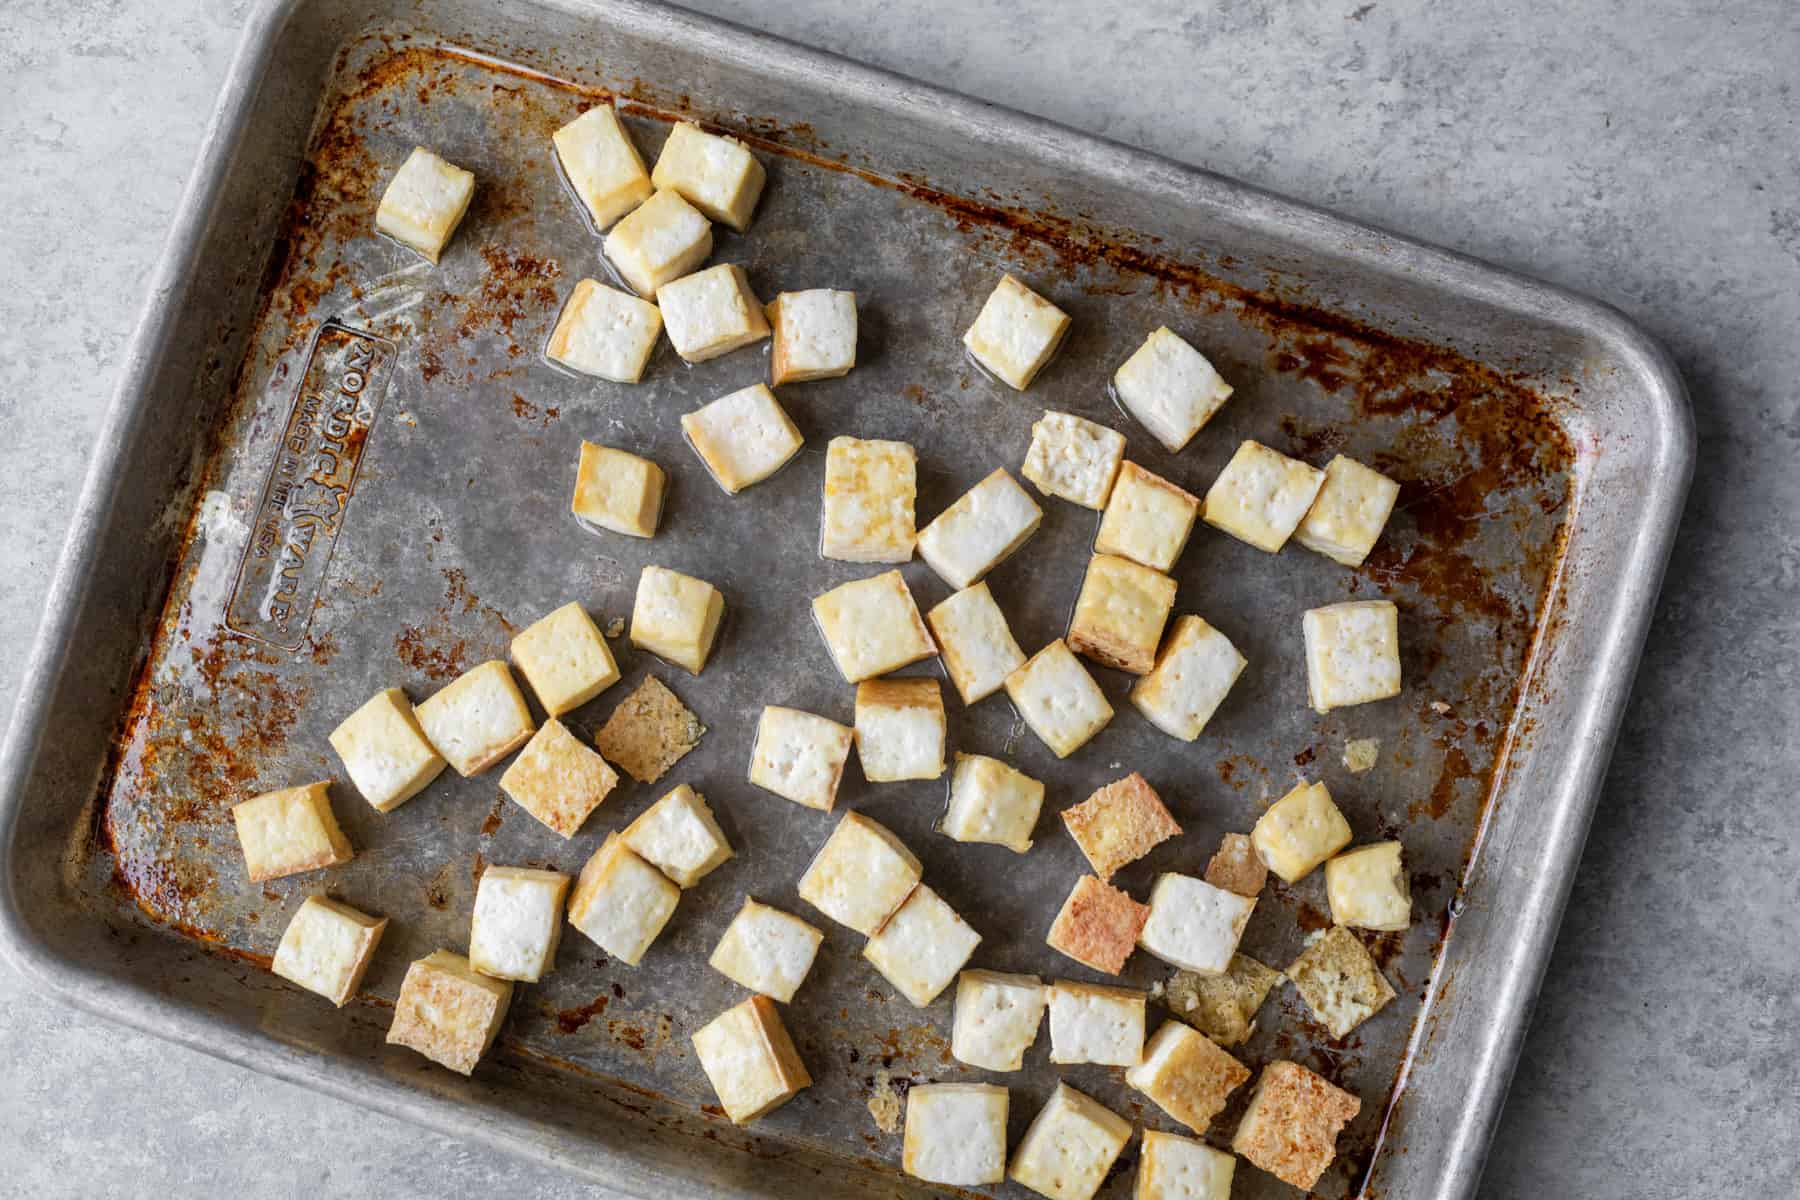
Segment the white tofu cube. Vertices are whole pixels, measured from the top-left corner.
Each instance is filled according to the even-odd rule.
[[[863,956],[916,1007],[928,1007],[955,978],[982,939],[944,900],[928,887],[920,883],[865,946]]]
[[[829,719],[786,707],[766,706],[761,713],[748,776],[749,782],[806,807],[830,812],[853,742],[853,730]]]
[[[905,901],[921,878],[922,869],[918,860],[890,830],[857,812],[847,813],[806,870],[798,886],[799,896],[834,920],[872,938]]]
[[[388,922],[386,918],[373,918],[347,905],[316,895],[308,897],[291,918],[271,963],[273,973],[323,997],[341,1008],[356,994]]]
[[[611,833],[583,868],[568,902],[568,921],[610,956],[635,966],[666,925],[680,898],[680,888],[659,870],[636,854],[617,833]]]
[[[733,138],[707,133],[692,123],[682,122],[675,124],[658,157],[652,177],[654,187],[673,189],[708,216],[741,233],[746,229],[767,177],[763,166],[742,143]]]
[[[724,611],[723,596],[711,584],[666,568],[648,565],[641,573],[634,603],[629,636],[631,644],[699,676],[710,654]]]
[[[1071,323],[1067,314],[1008,274],[1004,275],[963,337],[964,346],[980,365],[1014,389],[1024,391],[1061,344]]]
[[[620,534],[643,538],[655,536],[666,492],[666,475],[656,463],[625,451],[583,441],[571,509],[580,520]]]
[[[1225,974],[1256,904],[1255,897],[1245,897],[1183,874],[1165,873],[1158,878],[1150,896],[1150,916],[1139,936],[1139,946],[1163,961],[1201,975],[1214,976]]]
[[[1325,783],[1300,783],[1264,812],[1253,828],[1250,839],[1258,855],[1273,872],[1290,884],[1298,881],[1349,843],[1352,837],[1350,826],[1333,802]]]
[[[1123,406],[1171,452],[1179,452],[1222,406],[1233,391],[1199,350],[1164,326],[1156,329],[1113,375],[1113,390]]]
[[[604,230],[651,196],[654,187],[639,152],[611,104],[604,103],[591,108],[555,132],[552,139],[562,170],[599,231]]]
[[[857,685],[855,716],[856,743],[865,779],[872,783],[939,778],[945,769],[946,718],[937,679],[869,680]]]
[[[971,705],[1000,690],[1008,676],[1026,661],[986,583],[982,582],[954,593],[927,614],[927,623],[940,648],[942,660],[965,705]]]
[[[336,821],[328,796],[329,780],[265,793],[236,805],[231,810],[250,881],[260,882],[350,862],[355,853]]]
[[[448,764],[429,743],[403,690],[391,687],[376,694],[336,727],[328,738],[358,790],[377,812],[390,812],[428,786]]]
[[[1013,553],[1035,532],[1042,520],[1042,510],[1003,468],[998,468],[941,513],[917,536],[918,551],[935,572],[954,588],[964,589],[980,580]]]
[[[1401,842],[1387,841],[1361,847],[1335,856],[1325,863],[1325,883],[1333,921],[1340,925],[1380,931],[1401,931],[1409,928],[1411,913],[1410,885],[1403,863]]]
[[[543,617],[514,637],[509,650],[548,715],[560,716],[588,702],[620,678],[620,672],[604,637],[579,602],[571,602]]]
[[[858,326],[855,292],[826,289],[781,293],[765,308],[773,332],[772,385],[845,376],[855,365]]]
[[[1387,601],[1358,601],[1340,603],[1306,611],[1303,616],[1303,631],[1306,651],[1309,703],[1319,713],[1335,709],[1399,696],[1402,684],[1396,605]]]
[[[1209,524],[1267,553],[1277,553],[1295,530],[1316,497],[1324,481],[1324,472],[1254,441],[1245,440],[1209,489],[1203,503],[1202,518]]]
[[[1044,785],[996,759],[977,755],[958,754],[952,779],[949,803],[939,828],[946,835],[959,842],[997,844],[1021,854],[1028,852],[1044,798]]]
[[[787,1003],[791,1001],[811,969],[824,933],[797,917],[746,897],[744,904],[734,917],[710,958],[709,965],[743,987]]]
[[[569,876],[557,872],[517,867],[489,866],[479,880],[473,911],[469,959],[471,966],[486,976],[535,983],[553,966],[561,935],[564,902],[571,881]]]
[[[1217,1150],[1197,1140],[1146,1128],[1132,1200],[1229,1200],[1236,1159],[1234,1155]]]
[[[684,783],[668,793],[630,823],[621,838],[639,856],[654,865],[684,890],[695,886],[700,879],[734,856],[733,850],[703,796]]]
[[[1015,707],[1034,733],[1060,758],[1066,758],[1097,734],[1111,719],[1114,713],[1104,694],[1064,641],[1058,638],[1009,675],[1004,686]]]
[[[1035,1043],[1047,1003],[1047,992],[1038,976],[967,970],[959,975],[953,1021],[952,1054],[958,1061],[987,1070],[1008,1072],[1022,1070],[1024,1053]]]
[[[1227,637],[1196,615],[1179,616],[1150,673],[1137,682],[1130,695],[1131,702],[1150,722],[1169,736],[1192,742],[1197,739],[1246,666],[1246,661]]]
[[[889,673],[938,653],[900,571],[895,569],[864,579],[847,582],[813,599],[814,618],[835,662],[846,681],[852,683]]]
[[[694,271],[710,254],[714,243],[711,225],[705,216],[673,190],[660,190],[614,225],[603,241],[604,253],[624,281],[643,299],[654,299],[659,288]]]
[[[569,840],[619,783],[618,773],[597,753],[555,718],[548,719],[500,778],[500,790],[546,827]]]
[[[1137,1066],[1142,1057],[1145,1039],[1146,994],[1136,990],[1058,980],[1047,989],[1051,1043],[1050,1062],[1057,1064],[1093,1063],[1127,1067]]]
[[[376,228],[435,263],[466,213],[474,192],[475,175],[450,163],[423,147],[415,147],[392,179],[382,197],[376,213]]]
[[[829,441],[826,460],[820,554],[841,561],[894,563],[910,561],[915,544],[916,450],[908,443],[838,436]]]
[[[1020,472],[1044,494],[1056,496],[1091,509],[1100,510],[1106,507],[1122,462],[1126,438],[1110,428],[1071,414],[1047,410],[1032,428],[1032,440]]]
[[[1126,1083],[1151,1099],[1167,1114],[1197,1131],[1204,1132],[1229,1101],[1230,1094],[1251,1078],[1249,1069],[1202,1034],[1180,1020],[1166,1021],[1146,1046],[1143,1061],[1125,1072]]]
[[[1126,558],[1110,555],[1096,555],[1091,557],[1071,620],[1067,641],[1071,648],[1104,665],[1143,676],[1152,669],[1165,624],[1173,606],[1177,585],[1172,578]]]
[[[443,1066],[466,1076],[471,1074],[498,1034],[512,997],[514,983],[477,973],[464,956],[442,949],[410,964],[394,1006],[394,1016],[385,1042],[406,1047]]]
[[[744,1125],[776,1108],[812,1082],[771,1000],[758,994],[728,1010],[691,1036],[696,1055],[730,1121]]]
[[[804,439],[765,384],[756,384],[720,398],[680,418],[683,433],[721,488],[730,495],[772,476],[799,451]]]
[[[505,661],[491,659],[470,670],[420,704],[415,710],[421,727],[429,741],[459,774],[467,778],[483,773],[529,740],[535,729],[534,721]]]
[[[638,383],[664,325],[661,310],[648,301],[585,277],[576,284],[553,331],[545,353],[552,361],[579,373],[621,383]]]
[[[1075,1089],[1060,1081],[1048,1104],[1036,1115],[1013,1155],[1009,1168],[1009,1178],[1052,1200],[1091,1200],[1132,1135],[1132,1123]]]
[[[1095,552],[1126,557],[1158,571],[1169,572],[1186,546],[1200,507],[1199,498],[1129,461],[1123,464],[1104,513],[1095,543]]]
[[[903,1149],[903,1170],[909,1175],[929,1182],[961,1187],[972,1187],[1001,1182],[1005,1175],[1009,1093],[1004,1086],[977,1083],[917,1085],[908,1090]]]
[[[1323,486],[1293,536],[1303,546],[1349,567],[1359,567],[1376,544],[1398,498],[1399,484],[1383,474],[1339,454],[1327,464]]]
[[[712,359],[768,337],[770,330],[761,305],[755,296],[743,268],[734,264],[719,264],[661,285],[655,294],[672,344],[685,362],[696,363]]]

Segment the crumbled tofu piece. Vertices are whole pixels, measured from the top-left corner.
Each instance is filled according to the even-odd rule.
[[[979,583],[952,594],[928,613],[926,619],[939,646],[944,664],[965,705],[972,705],[1002,688],[1007,677],[1026,661],[986,583]]]
[[[846,813],[799,881],[798,895],[830,918],[872,938],[907,899],[923,875],[919,861],[890,830],[858,812]]]
[[[1268,867],[1257,854],[1253,841],[1248,835],[1232,832],[1222,835],[1220,848],[1209,860],[1203,876],[1207,883],[1244,897],[1257,897],[1267,882]]]
[[[1143,991],[1059,980],[1048,988],[1048,1007],[1051,1042],[1050,1061],[1056,1064],[1090,1063],[1129,1067],[1138,1065],[1144,1050],[1146,997]]]
[[[1323,782],[1298,784],[1266,811],[1253,827],[1251,838],[1256,851],[1264,863],[1287,883],[1295,883],[1348,844],[1353,836],[1348,823],[1332,801],[1329,791]]]
[[[824,933],[806,921],[747,897],[709,959],[710,966],[740,985],[785,1003],[791,1001],[811,969]]]
[[[908,1090],[903,1151],[903,1170],[909,1175],[929,1182],[970,1188],[1000,1182],[1005,1178],[1009,1092],[1004,1086],[976,1083],[921,1084]]]
[[[1203,502],[1202,518],[1209,524],[1267,553],[1277,553],[1291,536],[1320,490],[1325,473],[1254,441],[1246,440],[1208,490]]]
[[[1226,972],[1257,901],[1179,873],[1164,873],[1158,878],[1150,897],[1150,916],[1139,937],[1139,944],[1147,951],[1169,964],[1208,976]]]
[[[1190,742],[1197,739],[1246,666],[1246,660],[1227,637],[1201,618],[1190,614],[1178,617],[1152,668],[1133,688],[1130,701],[1151,723],[1168,735]]]
[[[426,738],[461,776],[470,777],[483,773],[529,740],[535,729],[534,721],[505,661],[491,659],[470,670],[420,704],[415,711]]]
[[[1298,1064],[1288,1061],[1275,1061],[1263,1069],[1247,1109],[1232,1140],[1231,1149],[1253,1165],[1302,1190],[1311,1190],[1334,1159],[1337,1134],[1362,1109],[1360,1100]]]
[[[545,353],[551,360],[574,371],[619,383],[638,383],[663,328],[663,314],[656,304],[585,277],[576,284],[555,326]]]
[[[1067,639],[1071,648],[1102,664],[1143,676],[1152,669],[1165,624],[1172,609],[1177,586],[1173,578],[1122,557],[1097,554],[1091,558],[1072,618]]]
[[[1254,1018],[1270,991],[1283,977],[1280,972],[1245,954],[1234,954],[1225,974],[1216,976],[1203,976],[1187,971],[1176,971],[1165,986],[1165,1001],[1170,1011],[1224,1047],[1237,1045],[1247,1040],[1254,1028]]]
[[[501,791],[549,829],[566,839],[570,839],[617,785],[620,777],[612,767],[557,719],[548,719],[500,778]]]
[[[865,779],[871,783],[940,778],[945,768],[946,718],[939,683],[933,678],[889,680],[869,680],[857,684],[855,715],[856,744]]]
[[[864,946],[863,956],[916,1007],[928,1007],[956,977],[982,938],[939,895],[921,883]]]
[[[1114,711],[1093,679],[1062,639],[1054,640],[1006,678],[1005,689],[1022,718],[1058,758],[1066,758],[1097,734],[1111,719]]]
[[[702,672],[712,649],[724,611],[723,595],[709,583],[660,566],[646,566],[641,572],[633,609],[629,634],[632,646],[648,651],[698,676]]]
[[[466,213],[474,192],[475,178],[471,172],[451,164],[425,148],[416,146],[391,180],[382,197],[376,213],[376,228],[435,263]]]
[[[514,983],[477,973],[464,956],[442,949],[410,964],[394,1006],[394,1016],[385,1042],[404,1046],[453,1071],[468,1076],[492,1044],[502,1024],[512,997]]]
[[[1215,1149],[1197,1140],[1160,1131],[1145,1129],[1133,1200],[1229,1200],[1236,1159],[1233,1155]]]
[[[333,730],[328,738],[355,786],[374,809],[388,813],[427,787],[447,765],[427,739],[403,690],[389,687],[373,696]]]
[[[853,730],[829,719],[786,707],[766,705],[760,717],[748,778],[750,782],[806,807],[830,812],[854,739]]]
[[[772,476],[798,453],[804,439],[765,384],[758,383],[727,395],[681,417],[682,431],[721,489],[732,495]]]
[[[1324,868],[1327,894],[1334,922],[1340,925],[1379,931],[1403,931],[1411,924],[1410,884],[1403,864],[1401,842],[1387,841],[1356,848],[1329,859]]]
[[[650,538],[656,533],[667,489],[666,473],[656,463],[628,452],[583,441],[571,511],[581,520],[611,531],[635,537]]]
[[[659,870],[635,853],[617,833],[609,833],[599,850],[585,863],[568,902],[568,922],[611,956],[635,967],[665,926],[680,898],[680,888]]]
[[[1199,498],[1129,461],[1122,465],[1096,536],[1095,552],[1125,557],[1165,574],[1171,570],[1187,543],[1200,508]]]
[[[782,1022],[773,1001],[758,994],[729,1009],[691,1036],[696,1055],[730,1121],[742,1125],[770,1112],[813,1082]]]
[[[1023,1056],[1035,1041],[1049,997],[1039,977],[965,969],[959,977],[953,1020],[952,1054],[959,1062],[993,1071],[1017,1071],[1023,1068]]]
[[[478,884],[473,911],[469,961],[474,970],[491,977],[536,983],[553,966],[561,934],[564,901],[571,881],[569,876],[557,872],[518,867],[488,866]]]
[[[639,856],[654,865],[684,890],[695,886],[699,880],[734,856],[734,852],[703,796],[685,783],[670,791],[630,823],[621,838]]]
[[[1180,828],[1149,783],[1137,772],[1095,791],[1085,800],[1061,812],[1063,823],[1101,880],[1109,880],[1118,869],[1137,860],[1164,841],[1181,833]]]
[[[1357,738],[1346,741],[1341,758],[1343,766],[1353,773],[1361,774],[1373,769],[1377,764],[1380,746],[1379,738]]]
[[[1207,359],[1189,343],[1164,326],[1156,329],[1113,375],[1113,390],[1124,407],[1171,452],[1179,452],[1222,406],[1233,391]]]
[[[1106,508],[1125,451],[1125,438],[1110,428],[1068,413],[1047,410],[1032,428],[1032,440],[1020,472],[1044,494],[1058,497],[1097,511]]]
[[[513,638],[511,655],[549,716],[560,716],[586,704],[621,677],[611,651],[594,622],[578,602],[571,602],[546,615]]]
[[[660,190],[615,224],[603,241],[604,253],[626,283],[643,299],[653,299],[661,286],[691,273],[710,255],[713,245],[712,226],[705,216],[673,190]]]
[[[1035,1117],[1013,1155],[1008,1172],[1009,1178],[1051,1200],[1091,1200],[1132,1135],[1132,1123],[1061,1081],[1049,1101]]]
[[[307,898],[289,921],[270,966],[277,975],[323,997],[341,1008],[356,994],[388,922],[386,918],[373,918],[347,905],[316,894]]]
[[[1097,971],[1117,975],[1134,949],[1150,910],[1124,892],[1085,874],[1077,882],[1058,914],[1045,941],[1051,948]]]
[[[1342,1039],[1392,1001],[1396,994],[1356,935],[1341,925],[1335,925],[1300,954],[1284,971],[1313,1013],[1334,1038]]]
[[[355,853],[336,821],[328,796],[329,780],[265,793],[235,805],[231,810],[250,881],[260,882],[350,862]]]
[[[948,807],[939,827],[942,833],[959,842],[997,844],[1021,854],[1028,852],[1044,797],[1044,785],[996,759],[977,755],[957,754]]]
[[[847,582],[813,599],[812,606],[815,620],[836,664],[846,681],[853,683],[889,673],[938,653],[900,571],[895,569],[868,578]]]
[[[912,558],[915,543],[916,451],[909,443],[839,436],[829,442],[826,459],[820,551],[827,558],[855,562],[906,562]]]
[[[1146,1045],[1143,1060],[1125,1073],[1125,1082],[1148,1097],[1170,1116],[1198,1132],[1204,1132],[1226,1104],[1231,1093],[1250,1079],[1251,1072],[1242,1063],[1191,1027],[1178,1021],[1167,1021]]]
[[[603,231],[649,198],[654,187],[639,152],[612,105],[604,103],[589,109],[554,133],[552,140],[563,171],[597,228]]]
[[[593,739],[600,752],[640,783],[654,783],[697,745],[707,729],[664,684],[651,675],[619,705]]]
[[[1378,541],[1399,494],[1399,484],[1377,471],[1339,454],[1327,464],[1323,485],[1294,535],[1299,544],[1349,567],[1359,567]]]
[[[1310,705],[1318,712],[1391,698],[1400,694],[1402,682],[1396,605],[1387,601],[1360,601],[1335,604],[1305,611],[1303,621]]]
[[[1024,391],[1061,344],[1070,326],[1069,315],[1009,275],[1004,275],[963,337],[964,346],[980,365],[1014,389]]]
[[[735,264],[719,264],[662,284],[655,293],[672,345],[683,360],[691,364],[707,361],[768,337],[770,330],[760,301],[755,297],[743,268]]]
[[[656,161],[651,180],[656,188],[675,190],[707,216],[740,232],[746,230],[767,176],[762,165],[742,143],[733,138],[707,133],[692,123],[682,122],[675,124]]]
[[[916,538],[921,556],[943,580],[956,589],[966,588],[980,580],[1014,552],[1035,532],[1042,520],[1042,510],[1003,468],[998,468],[937,516]]]
[[[773,330],[772,381],[774,386],[846,375],[855,365],[858,327],[855,292],[814,288],[806,291],[781,293],[767,305],[766,316]]]

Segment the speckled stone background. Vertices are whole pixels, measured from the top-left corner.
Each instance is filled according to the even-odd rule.
[[[1800,1174],[1800,873],[1792,798],[1800,704],[1800,8],[1790,0],[1450,4],[1435,0],[1143,0],[1120,6],[1059,2],[888,0],[874,8],[828,0],[699,0],[693,6],[1264,185],[1584,291],[1617,304],[1672,348],[1692,392],[1702,441],[1696,482],[1635,695],[1488,1170],[1483,1195],[1672,1198],[1792,1195]],[[0,5],[0,148],[0,463],[0,695],[11,695],[142,292],[249,6],[236,0],[5,0]],[[375,1193],[398,1198],[593,1194],[561,1178],[53,1006],[0,968],[0,1153],[7,1194],[291,1198]]]

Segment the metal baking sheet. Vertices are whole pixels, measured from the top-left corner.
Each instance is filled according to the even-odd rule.
[[[1198,612],[1233,638],[1251,665],[1199,743],[1172,742],[1129,709],[1126,675],[1094,668],[1119,716],[1089,747],[1058,763],[999,697],[967,710],[948,692],[953,749],[997,754],[1049,785],[1037,845],[1026,858],[937,836],[944,783],[869,785],[851,767],[838,802],[893,827],[923,859],[926,879],[984,935],[972,966],[1095,980],[1041,939],[1083,863],[1053,814],[1131,769],[1153,781],[1186,831],[1115,880],[1142,897],[1157,871],[1191,870],[1299,778],[1327,779],[1361,841],[1400,837],[1413,875],[1414,927],[1367,941],[1401,996],[1345,1041],[1330,1040],[1287,986],[1270,997],[1243,1060],[1299,1059],[1363,1098],[1319,1195],[1462,1196],[1472,1189],[1580,846],[1692,461],[1685,396],[1659,351],[1602,307],[1200,173],[746,32],[647,5],[268,4],[247,36],[147,315],[65,559],[6,756],[8,953],[72,1001],[235,1060],[649,1194],[789,1195],[826,1177],[837,1195],[913,1194],[899,1170],[898,1102],[915,1082],[987,1078],[1010,1085],[1015,1140],[1060,1075],[1146,1127],[1178,1128],[1103,1067],[1050,1068],[1043,1037],[1018,1075],[990,1077],[949,1057],[950,996],[915,1010],[860,959],[860,939],[799,903],[793,884],[836,822],[743,782],[757,710],[781,702],[849,722],[853,702],[809,620],[811,596],[872,571],[816,554],[824,444],[835,434],[904,439],[919,447],[921,525],[997,464],[1016,471],[1042,408],[1076,411],[1125,431],[1133,459],[1198,493],[1246,436],[1320,463],[1341,450],[1402,480],[1400,508],[1371,561],[1353,572],[1294,547],[1272,558],[1201,526],[1178,566],[1178,612]],[[679,114],[747,138],[769,169],[770,184],[747,234],[719,230],[713,261],[743,263],[760,295],[819,285],[855,289],[862,305],[858,368],[847,378],[781,389],[807,446],[772,480],[727,498],[680,438],[678,414],[768,375],[760,349],[689,368],[663,346],[636,388],[575,378],[540,353],[570,287],[603,271],[597,240],[553,167],[549,133],[588,105],[617,99],[648,159]],[[572,844],[548,834],[483,778],[446,777],[392,815],[374,814],[343,779],[324,735],[374,689],[400,683],[416,700],[505,647],[518,627],[575,598],[605,623],[627,616],[639,568],[655,562],[721,587],[729,615],[711,664],[698,680],[614,642],[626,679],[568,719],[587,735],[646,673],[668,682],[711,730],[663,782],[615,792]],[[602,838],[679,781],[704,790],[739,853],[692,891],[641,967],[616,964],[573,933],[544,983],[520,987],[496,1052],[468,1082],[380,1042],[405,964],[439,946],[465,947],[474,882],[488,862],[577,869]],[[815,1085],[748,1130],[720,1119],[686,1036],[742,995],[704,960],[746,893],[828,926],[818,965],[786,1017]],[[1401,700],[1318,716],[1306,709],[1300,611],[1376,595],[1400,604],[1406,690]],[[1148,330],[1165,323],[1196,342],[1238,391],[1183,454],[1171,456],[1109,402],[1105,380]],[[262,789],[336,777],[336,809],[359,854],[342,869],[255,886],[244,879],[227,806]],[[338,1013],[264,969],[293,905],[319,887],[393,921],[360,999]],[[1069,342],[1027,394],[1005,390],[964,358],[959,337],[1002,270],[1018,274],[1073,314]],[[990,582],[1028,653],[1064,631],[1097,515],[1047,498],[1043,528]],[[477,200],[435,268],[372,233],[379,188],[415,142],[476,171]],[[566,510],[582,438],[647,453],[672,476],[661,532],[647,543],[589,533]],[[1319,876],[1264,893],[1244,948],[1279,968],[1326,919]],[[1349,737],[1379,738],[1379,766],[1354,776],[1339,761]],[[918,560],[904,572],[923,608],[950,591]],[[1169,972],[1139,953],[1122,981],[1150,988]],[[1246,1165],[1236,1195],[1292,1194]],[[1128,1191],[1135,1144],[1104,1194]],[[1224,1146],[1243,1094],[1209,1134]]]

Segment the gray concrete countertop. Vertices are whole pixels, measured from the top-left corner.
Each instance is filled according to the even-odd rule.
[[[1790,0],[1711,4],[1580,0],[1475,6],[1424,0],[1146,0],[1122,6],[989,0],[888,0],[876,8],[824,0],[689,0],[690,5],[1226,173],[1542,277],[1617,304],[1672,348],[1694,397],[1701,440],[1698,475],[1629,715],[1490,1163],[1483,1195],[1662,1198],[1790,1193],[1800,1172],[1800,1088],[1788,1052],[1800,1047],[1800,876],[1791,793],[1800,711],[1800,11]],[[242,0],[10,0],[0,7],[0,139],[9,159],[0,190],[0,646],[0,696],[12,693],[127,335],[249,5]],[[297,1197],[344,1194],[573,1196],[586,1189],[548,1173],[64,1010],[0,969],[0,1150],[14,1195]]]

